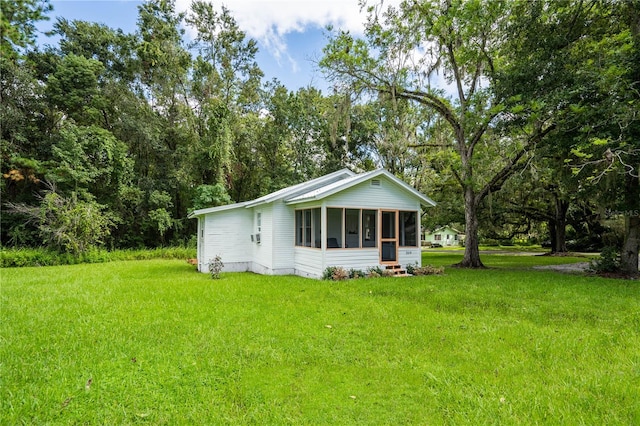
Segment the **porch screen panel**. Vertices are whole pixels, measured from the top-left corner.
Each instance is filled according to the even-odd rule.
[[[362,247],[376,247],[377,243],[377,210],[362,210]]]
[[[298,209],[295,213],[295,219],[296,239],[295,243],[298,247],[303,245],[303,232],[304,228],[303,215],[303,211]]]
[[[382,244],[382,250],[381,261],[385,262],[397,261],[396,254],[396,241],[390,241],[386,242],[384,241],[380,244]]]
[[[343,225],[342,227],[343,217],[343,209],[339,208],[327,208],[327,249],[337,248],[341,248],[343,243],[342,233]]]
[[[359,220],[360,216],[360,209],[345,209],[345,247],[350,248],[359,248],[360,234],[360,224]]]
[[[321,246],[321,208],[316,208],[312,210],[313,230],[314,238],[314,242],[313,247],[320,248]]]
[[[309,247],[311,247],[312,225],[311,220],[311,210],[304,210],[304,234],[305,232],[304,241],[304,246]]]
[[[384,211],[382,214],[382,239],[389,238],[396,238],[395,231],[395,212],[388,212]]]
[[[417,246],[417,212],[413,211],[399,211],[400,241],[400,246],[411,247]]]

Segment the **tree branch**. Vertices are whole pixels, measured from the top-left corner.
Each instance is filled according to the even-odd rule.
[[[476,200],[476,206],[491,192],[495,192],[499,191],[507,179],[518,170],[517,166],[521,159],[527,152],[530,148],[542,139],[556,127],[555,123],[550,125],[546,129],[541,130],[531,137],[528,141],[503,167],[482,189],[478,194]]]

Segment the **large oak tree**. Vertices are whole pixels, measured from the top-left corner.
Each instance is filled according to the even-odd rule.
[[[502,98],[493,89],[504,61],[502,53],[511,11],[506,2],[412,0],[402,2],[398,8],[390,7],[383,9],[382,4],[368,7],[365,39],[356,39],[344,31],[332,35],[321,62],[329,77],[373,94],[384,93],[411,100],[429,108],[441,116],[450,128],[452,138],[441,143],[455,152],[457,160],[453,173],[464,195],[466,244],[461,267],[482,267],[478,246],[478,208],[488,195],[499,190],[507,179],[526,164],[536,147],[554,127],[550,115],[538,104],[512,97]],[[501,124],[514,122],[517,117],[525,117],[517,126],[509,126],[508,134],[501,131]]]

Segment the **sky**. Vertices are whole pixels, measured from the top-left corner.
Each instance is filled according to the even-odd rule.
[[[361,13],[357,0],[228,0],[222,2],[214,0],[214,8],[219,11],[222,3],[228,8],[241,29],[250,37],[258,42],[259,52],[256,59],[258,64],[265,74],[265,81],[276,78],[291,91],[311,85],[321,89],[326,94],[332,85],[324,79],[316,64],[322,54],[322,48],[327,43],[325,26],[330,25],[336,28],[350,31],[353,35],[362,35],[365,12]],[[136,31],[137,7],[143,2],[138,0],[51,0],[54,10],[49,14],[50,20],[41,22],[37,27],[43,32],[50,30],[58,17],[74,20],[81,20],[101,23],[113,28],[119,28],[128,33]],[[188,10],[191,0],[176,0],[176,9],[181,12]],[[57,44],[55,39],[41,35],[38,40],[39,44]],[[398,4],[398,0],[385,0],[385,4]],[[192,34],[189,29],[185,27],[187,38]]]

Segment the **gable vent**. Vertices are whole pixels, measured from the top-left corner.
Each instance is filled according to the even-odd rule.
[[[381,187],[381,180],[379,179],[372,179],[371,182],[371,186],[374,187]]]

